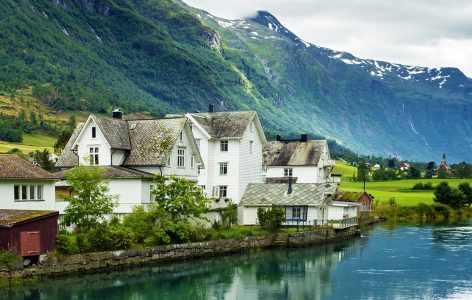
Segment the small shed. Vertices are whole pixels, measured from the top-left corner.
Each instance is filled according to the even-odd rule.
[[[58,228],[58,217],[59,213],[56,211],[10,210],[0,209],[0,249],[11,250],[16,254],[25,257],[36,257],[50,251],[55,250],[55,244]]]
[[[357,202],[359,205],[359,212],[368,212],[372,210],[372,205],[373,197],[369,194],[364,191],[339,191],[336,196],[335,199],[336,201],[353,202]]]

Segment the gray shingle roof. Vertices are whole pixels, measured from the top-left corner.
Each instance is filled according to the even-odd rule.
[[[306,142],[294,141],[272,141],[263,146],[263,159],[267,166],[295,166],[314,165],[318,165],[322,152],[326,144],[326,140],[310,140]]]
[[[256,115],[256,111],[235,111],[233,112],[225,112],[203,113],[194,113],[190,114],[212,138],[241,138],[243,135],[246,128]]]
[[[81,124],[78,124],[71,136],[68,142],[62,151],[56,163],[56,167],[63,168],[77,166],[78,164],[78,156],[73,152],[72,151],[72,147],[76,140],[84,125],[84,123],[79,123]]]
[[[337,188],[337,183],[308,183],[304,184],[292,184],[292,194],[287,196],[288,184],[249,184],[241,200],[240,205],[245,206],[261,206],[284,205],[303,205],[316,206],[321,205],[328,195],[334,195]]]
[[[118,149],[131,150],[130,139],[128,129],[128,125],[127,121],[120,119],[113,118],[101,116],[91,115],[92,119],[97,125],[103,134],[110,145],[111,148]]]
[[[139,120],[128,122],[131,142],[131,149],[122,165],[129,166],[141,166],[152,165],[165,166],[172,149],[178,138],[181,131],[182,131],[187,120],[186,118],[175,118],[171,119]]]
[[[154,175],[149,173],[118,166],[99,166],[99,168],[103,170],[103,177],[107,179],[138,179],[147,178],[151,179]],[[58,178],[62,179],[66,179],[65,172],[65,171],[54,173]]]
[[[0,154],[0,179],[43,179],[54,180],[58,178],[55,175],[21,158],[16,155],[12,154]]]

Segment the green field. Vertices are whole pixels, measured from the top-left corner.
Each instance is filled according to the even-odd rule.
[[[350,181],[352,178],[354,173],[357,173],[357,168],[350,165],[342,161],[338,160],[336,160],[336,164],[333,170],[332,169],[332,174],[340,174],[342,175],[341,180],[344,181]]]
[[[53,147],[56,140],[56,138],[47,135],[36,133],[32,134],[23,134],[23,143],[13,143],[2,141],[0,141],[0,153],[4,153],[16,148],[25,154],[39,150],[47,149],[51,152],[53,151]]]
[[[417,191],[411,190],[414,184],[420,182],[424,183],[431,182],[434,186],[443,181],[447,181],[451,186],[456,187],[463,182],[468,182],[472,185],[472,179],[446,179],[448,180],[440,179],[411,179],[409,180],[386,181],[370,182],[366,182],[366,191],[374,196],[374,202],[378,200],[380,204],[388,204],[390,198],[395,198],[397,205],[406,206],[415,206],[419,203],[431,204],[434,203],[433,198],[434,196],[433,191]],[[342,190],[363,191],[363,182],[341,182],[340,190]]]

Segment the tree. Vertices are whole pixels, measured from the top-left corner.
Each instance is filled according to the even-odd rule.
[[[31,152],[30,155],[37,164],[42,168],[48,171],[52,171],[55,167],[55,163],[51,160],[50,159],[50,154],[49,150],[45,149],[42,151],[36,150],[35,152]]]
[[[456,177],[463,178],[472,178],[472,166],[464,161],[458,164],[452,165],[452,170],[454,173]]]
[[[281,226],[281,225],[285,220],[285,213],[283,209],[280,207],[274,206],[267,210],[263,208],[259,208],[257,212],[257,214],[260,226],[274,232],[278,230]]]
[[[369,171],[368,168],[367,164],[365,162],[361,162],[357,168],[357,181],[362,181],[366,180],[367,182],[367,176]]]
[[[426,169],[429,171],[435,171],[436,169],[436,163],[434,161],[430,161],[427,165]]]
[[[68,125],[70,131],[73,131],[75,129],[76,125],[77,125],[75,116],[73,115],[72,114],[69,118],[67,125]]]
[[[61,132],[57,140],[54,145],[54,152],[58,154],[60,154],[65,147],[71,136],[72,132],[67,130]]]
[[[184,178],[174,177],[175,176],[167,177],[158,175],[153,179],[157,186],[152,192],[155,198],[156,205],[169,213],[175,219],[179,218],[179,219],[191,217],[198,218],[202,218],[204,213],[208,211],[209,200],[203,195],[202,189],[195,184]]]
[[[445,204],[453,208],[459,208],[463,206],[464,202],[464,195],[460,190],[453,188],[451,188],[447,182],[442,182],[437,185],[434,193],[435,197],[434,196],[434,201],[438,203]]]
[[[408,178],[416,179],[421,177],[421,171],[416,167],[412,165],[411,165],[408,171]]]
[[[72,191],[72,196],[65,198],[69,203],[65,211],[65,222],[75,224],[77,231],[86,232],[95,227],[100,223],[105,221],[105,215],[113,213],[113,209],[117,204],[117,196],[108,195],[109,190],[108,183],[103,177],[103,171],[100,167],[94,166],[79,166],[71,170],[65,172],[66,179]]]
[[[462,193],[464,195],[464,199],[463,204],[469,206],[472,204],[472,189],[469,184],[468,182],[464,182],[460,184],[459,184],[458,188]]]

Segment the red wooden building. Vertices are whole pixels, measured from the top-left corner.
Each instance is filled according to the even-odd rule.
[[[357,202],[359,205],[359,212],[368,212],[372,210],[372,203],[373,197],[369,194],[368,194],[364,191],[339,191],[339,192],[336,196],[335,200],[338,201],[353,202]]]
[[[18,255],[25,257],[36,257],[47,252],[55,250],[55,244],[58,228],[58,217],[59,213],[56,211],[42,211],[20,210],[8,210],[0,209],[0,249],[11,250]]]

